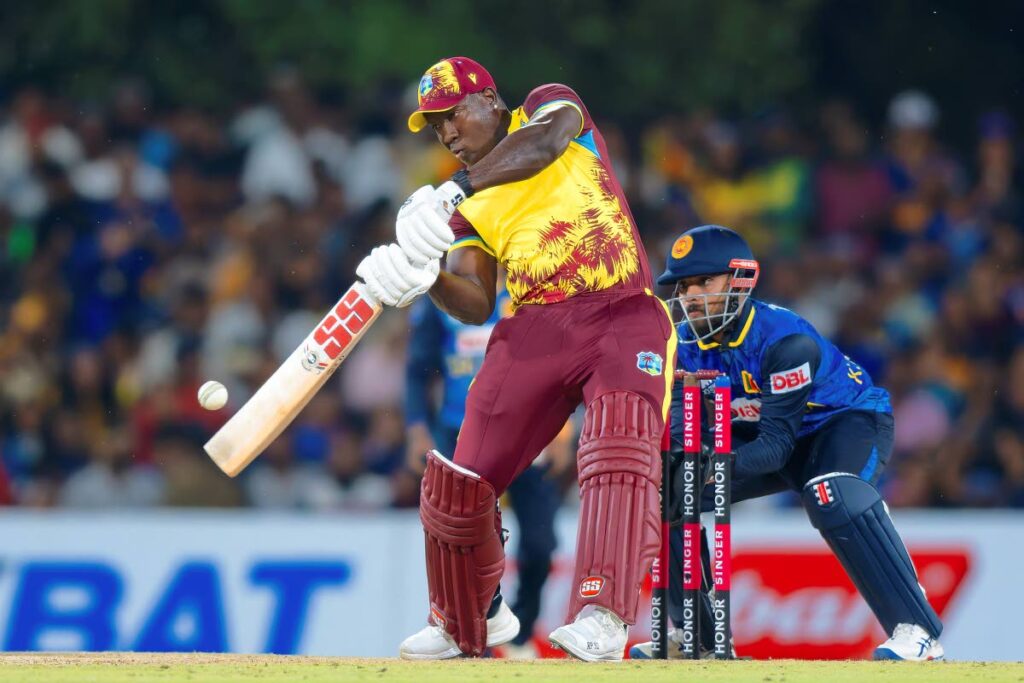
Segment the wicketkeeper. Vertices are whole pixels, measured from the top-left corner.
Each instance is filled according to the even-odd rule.
[[[678,368],[685,371],[716,370],[730,377],[732,390],[733,465],[732,492],[734,502],[788,490],[799,492],[809,519],[825,539],[890,638],[874,651],[875,659],[926,660],[943,658],[943,649],[938,641],[943,625],[925,597],[911,559],[875,486],[889,459],[893,444],[893,420],[888,391],[873,384],[867,372],[820,335],[810,323],[787,309],[751,298],[761,270],[744,238],[725,227],[709,225],[687,231],[676,240],[658,284],[674,285],[674,296],[667,301],[679,326]],[[672,441],[674,449],[682,451],[682,384],[673,395]],[[668,612],[675,623],[682,623],[682,582],[672,577]],[[681,568],[682,534],[678,528],[672,534],[670,568]],[[680,656],[681,630],[671,631],[669,656]],[[631,647],[632,658],[650,658],[650,642]],[[701,509],[713,509],[708,489]]]

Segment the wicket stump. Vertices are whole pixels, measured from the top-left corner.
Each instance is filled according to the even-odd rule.
[[[676,378],[684,381],[682,410],[683,450],[680,464],[682,481],[681,497],[682,553],[682,602],[681,647],[683,659],[700,658],[700,593],[702,578],[700,504],[705,485],[710,482],[713,487],[715,530],[711,565],[714,594],[712,605],[714,657],[725,659],[732,658],[730,617],[731,545],[731,411],[731,391],[729,378],[714,371],[701,370],[695,373],[676,373]],[[667,424],[662,446],[663,468],[662,503],[662,537],[661,550],[652,567],[652,658],[663,659],[668,658],[668,595],[671,581],[669,539],[669,524],[672,507],[671,492],[669,428]],[[701,471],[701,380],[714,380],[713,429],[713,450],[709,473]]]

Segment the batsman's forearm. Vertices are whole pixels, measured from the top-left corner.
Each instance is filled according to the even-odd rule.
[[[549,123],[540,123],[522,128],[507,136],[484,157],[470,168],[468,177],[474,191],[479,191],[495,186],[525,180],[534,176],[555,161],[567,148],[570,141],[562,136],[552,135]]]
[[[482,325],[487,321],[494,309],[494,296],[489,296],[484,285],[472,278],[453,274],[449,272],[442,271],[428,293],[433,302],[441,309],[461,322],[474,325]]]

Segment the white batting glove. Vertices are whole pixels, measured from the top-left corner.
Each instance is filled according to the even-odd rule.
[[[463,191],[453,181],[448,181],[436,189],[429,185],[420,188],[408,198],[399,210],[396,225],[397,242],[412,262],[421,264],[442,257],[451,246],[454,240],[454,235],[448,224],[455,209],[465,198]]]
[[[438,202],[440,211],[447,222],[451,217],[456,209],[467,197],[466,193],[456,182],[449,180],[436,188],[435,193],[435,197]]]
[[[376,247],[364,258],[356,269],[356,273],[366,285],[371,295],[383,304],[396,307],[404,307],[429,290],[439,275],[439,262],[436,258],[421,265],[413,264],[398,245],[394,243]]]

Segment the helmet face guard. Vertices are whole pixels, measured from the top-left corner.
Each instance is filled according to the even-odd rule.
[[[734,258],[729,261],[729,286],[724,292],[688,295],[679,292],[678,283],[671,299],[666,301],[679,335],[679,342],[689,344],[706,341],[729,327],[736,319],[759,279],[759,265],[756,260],[750,259]],[[702,305],[703,313],[689,311],[687,307],[695,302]],[[712,305],[724,302],[720,312],[712,313]]]

